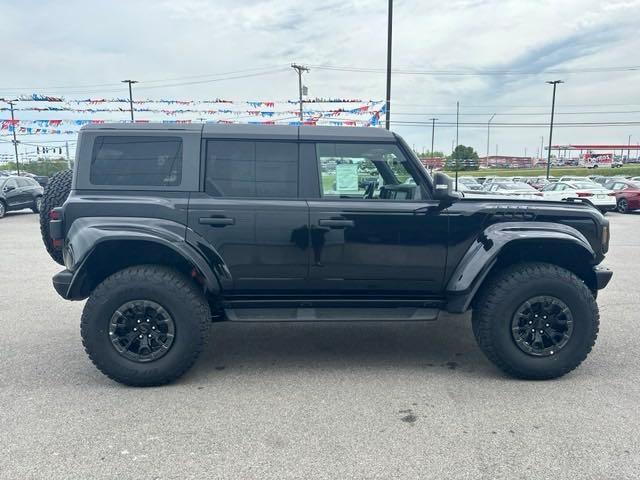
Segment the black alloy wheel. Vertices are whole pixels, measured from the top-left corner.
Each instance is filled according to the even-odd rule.
[[[119,307],[111,317],[109,325],[109,334],[112,345],[121,356],[133,361],[143,363],[159,359],[167,353],[171,347],[176,333],[173,319],[166,309],[157,303],[149,300],[135,300],[127,302]]]
[[[526,301],[516,310],[511,323],[513,339],[518,347],[527,354],[540,357],[554,355],[564,347],[570,340],[573,330],[573,317],[569,308],[563,301],[551,296],[536,296]]]

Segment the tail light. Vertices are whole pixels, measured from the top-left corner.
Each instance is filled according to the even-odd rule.
[[[593,193],[589,192],[576,192],[578,197],[589,197],[593,196]]]
[[[606,195],[610,196],[615,196],[616,194],[616,192],[611,192]]]

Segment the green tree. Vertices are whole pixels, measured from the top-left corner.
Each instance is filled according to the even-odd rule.
[[[478,170],[479,166],[479,162],[478,161],[479,157],[476,151],[470,146],[458,145],[453,152],[447,159],[444,169],[452,171],[474,170]]]

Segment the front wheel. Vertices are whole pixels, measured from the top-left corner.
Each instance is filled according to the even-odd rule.
[[[571,371],[581,364],[593,347],[599,329],[599,311],[593,295],[587,286],[573,273],[555,265],[544,263],[520,263],[507,268],[489,279],[476,301],[472,318],[474,335],[483,353],[498,367],[514,377],[526,379],[550,379],[559,377]]]
[[[123,384],[135,386],[154,386],[168,383],[178,378],[192,366],[203,348],[210,320],[209,306],[202,293],[191,279],[176,271],[162,266],[143,265],[127,268],[112,275],[105,280],[94,290],[84,308],[81,325],[81,334],[86,352],[97,368],[110,378]]]

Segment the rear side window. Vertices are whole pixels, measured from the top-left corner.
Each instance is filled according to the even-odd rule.
[[[293,142],[209,140],[207,144],[205,191],[212,196],[262,198],[294,198],[298,196],[298,144]]]
[[[95,141],[93,149],[90,173],[90,182],[94,185],[162,186],[177,186],[181,183],[183,148],[182,139],[178,137],[142,136],[98,136]]]

